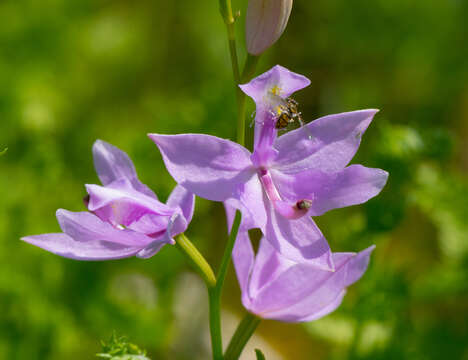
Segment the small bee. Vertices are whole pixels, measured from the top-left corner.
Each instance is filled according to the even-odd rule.
[[[276,129],[283,129],[287,127],[291,123],[298,120],[302,127],[303,123],[301,114],[298,110],[298,103],[294,99],[290,98],[285,98],[285,104],[280,105],[278,108],[278,118],[275,125]]]

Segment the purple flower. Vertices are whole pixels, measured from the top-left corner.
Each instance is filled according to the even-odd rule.
[[[237,238],[233,252],[233,260],[242,294],[242,303],[248,311],[262,318],[290,322],[302,322],[316,320],[334,311],[340,304],[346,292],[346,288],[358,280],[363,275],[368,265],[369,257],[374,245],[358,253],[332,253],[335,271],[328,271],[306,263],[299,263],[289,260],[276,251],[264,237],[261,241],[257,254],[254,253],[247,231],[240,231]]]
[[[259,227],[276,250],[289,259],[302,262],[307,260],[326,269],[334,269],[329,247],[323,235],[310,217],[320,215],[329,210],[365,202],[379,193],[385,184],[388,176],[387,172],[358,165],[346,166],[353,157],[359,147],[361,136],[371,121],[377,110],[364,110],[327,116],[278,137],[275,125],[282,107],[292,93],[308,84],[309,80],[282,67],[276,67],[241,87],[257,103],[254,150],[253,154],[239,144],[212,136],[199,134],[164,135],[152,134],[148,135],[158,146],[168,170],[178,183],[197,195],[215,201],[225,201],[243,211],[243,226],[248,228]]]
[[[142,258],[148,258],[157,253],[164,244],[174,244],[173,236],[185,231],[193,215],[194,203],[194,196],[181,186],[176,186],[166,204],[160,202],[154,192],[139,181],[133,164],[127,154],[104,141],[99,140],[93,145],[94,166],[103,185],[85,185],[89,196],[84,200],[90,212],[73,212],[62,209],[57,210],[56,216],[63,233],[54,233],[23,237],[22,240],[61,256],[78,260],[106,260],[123,258],[135,255]]]

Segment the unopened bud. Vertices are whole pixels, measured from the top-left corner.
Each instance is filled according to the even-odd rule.
[[[277,41],[282,34],[287,24],[291,12],[293,0],[249,0],[246,16],[246,37],[247,51],[253,55],[259,55]]]

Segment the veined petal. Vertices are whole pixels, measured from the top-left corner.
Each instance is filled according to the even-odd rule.
[[[332,255],[336,267],[334,272],[324,271],[308,265],[298,264],[289,268],[259,294],[255,306],[256,311],[261,310],[263,317],[292,322],[314,320],[326,315],[337,308],[341,302],[347,287],[359,279],[367,268],[373,246],[359,253],[336,253]]]
[[[119,259],[134,256],[142,248],[135,246],[127,246],[111,242],[98,240],[78,241],[68,235],[61,233],[52,233],[23,237],[21,240],[63,257],[78,260],[86,260],[93,261]]]
[[[180,208],[184,217],[185,217],[187,224],[190,223],[193,216],[195,199],[194,194],[190,192],[183,187],[178,184],[171,193],[166,203],[169,207],[174,208]]]
[[[268,210],[269,210],[266,228],[262,230],[266,238],[277,251],[290,260],[298,262],[307,263],[329,271],[334,269],[334,267],[329,246],[325,238],[313,220],[307,216],[294,220],[287,219],[280,215],[268,204]]]
[[[240,228],[233,248],[232,257],[237,277],[241,291],[243,305],[248,309],[250,308],[251,300],[249,293],[249,281],[254,262],[254,251],[251,244],[247,230]]]
[[[90,197],[88,205],[89,210],[96,213],[102,220],[111,222],[111,224],[128,226],[139,219],[144,215],[149,214],[153,214],[165,216],[170,216],[175,210],[153,198],[145,195],[133,189],[129,184],[128,179],[119,179],[105,187],[91,184],[85,185],[88,193]]]
[[[240,85],[239,86],[245,94],[251,97],[259,107],[263,105],[269,100],[265,98],[271,94],[283,98],[287,98],[293,93],[309,85],[310,84],[310,80],[300,74],[294,73],[287,69],[279,65],[276,65],[268,71],[253,79],[249,83]]]
[[[127,228],[134,231],[144,234],[152,238],[155,238],[165,233],[170,219],[170,215],[166,216],[158,215],[150,213],[142,216],[137,220],[128,225]]]
[[[250,152],[240,145],[231,141],[203,134],[192,134],[170,135],[149,134],[150,138],[156,143],[161,153],[167,169],[177,182],[191,192],[201,197],[214,201],[223,201],[232,196],[238,185],[248,180],[255,171],[250,160]]]
[[[188,224],[183,216],[177,210],[169,220],[166,231],[158,237],[150,244],[139,252],[136,257],[143,258],[147,258],[151,257],[157,253],[161,249],[163,245],[168,244],[174,245],[176,243],[172,237],[186,230]]]
[[[157,197],[152,190],[142,183],[139,180],[133,163],[127,154],[113,145],[101,140],[97,140],[94,144],[92,149],[93,153],[94,165],[99,178],[104,186],[123,178],[129,180],[129,181],[134,189],[152,198],[157,199]]]
[[[267,216],[266,201],[268,201],[264,193],[258,176],[255,173],[249,180],[244,183],[239,184],[234,194],[234,198],[229,201],[230,204],[242,211],[242,220],[244,227],[248,229],[255,228],[263,228],[267,221]],[[234,205],[237,204],[236,200],[239,200],[240,205]]]
[[[62,209],[58,209],[56,215],[60,226],[63,232],[78,242],[99,241],[104,241],[134,247],[144,247],[154,240],[142,234],[126,229],[117,229],[108,223],[101,220],[95,215],[88,212],[73,212]]]
[[[307,215],[317,216],[322,214],[329,210],[364,203],[379,193],[385,185],[389,174],[384,170],[372,168],[368,168],[361,165],[351,165],[339,171],[329,173],[318,170],[308,170],[293,174],[286,174],[276,170],[271,170],[273,180],[283,200],[294,204],[300,200],[306,199],[310,201],[310,207]]]
[[[310,169],[318,169],[326,172],[342,170],[354,156],[360,144],[362,135],[369,125],[378,110],[370,109],[325,116],[295,130],[289,132],[277,138],[274,146],[280,152],[275,160],[275,166],[284,172],[293,173]]]
[[[275,281],[277,277],[287,270],[289,267],[293,266],[297,263],[282,256],[281,256],[279,252],[263,237],[260,242],[258,251],[255,258],[255,262],[251,273],[249,285],[249,293],[251,298],[255,299],[264,287]]]

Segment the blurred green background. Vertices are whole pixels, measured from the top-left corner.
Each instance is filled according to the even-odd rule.
[[[102,263],[78,262],[61,258],[19,241],[20,236],[59,231],[55,218],[56,208],[83,211],[84,183],[98,183],[92,164],[91,147],[96,138],[107,140],[130,154],[141,179],[165,199],[174,185],[147,133],[202,132],[233,139],[235,132],[235,103],[225,30],[215,1],[109,0],[1,0],[0,11],[0,149],[10,148],[0,161],[0,360],[29,360],[90,359],[100,350],[99,339],[107,339],[114,329],[147,350],[152,359],[209,359],[206,298],[203,286],[174,247],[167,246],[151,260],[129,259]],[[311,86],[297,94],[306,122],[326,114],[366,108],[382,109],[366,133],[355,162],[390,171],[389,182],[381,195],[364,205],[331,211],[317,220],[334,251],[356,251],[376,243],[371,265],[364,278],[350,289],[340,309],[324,319],[306,324],[285,324],[264,320],[242,359],[252,359],[252,346],[262,347],[268,360],[283,359],[468,359],[468,28],[466,21],[468,2],[463,0],[316,0],[295,2],[289,24],[281,40],[262,57],[257,74],[278,63],[311,78]],[[196,214],[187,234],[214,266],[218,264],[226,238],[223,206],[197,199]],[[242,313],[237,283],[231,269],[224,295],[225,334],[230,335]],[[245,58],[241,17],[238,28],[241,57]],[[234,7],[245,13],[246,1],[234,1]]]

